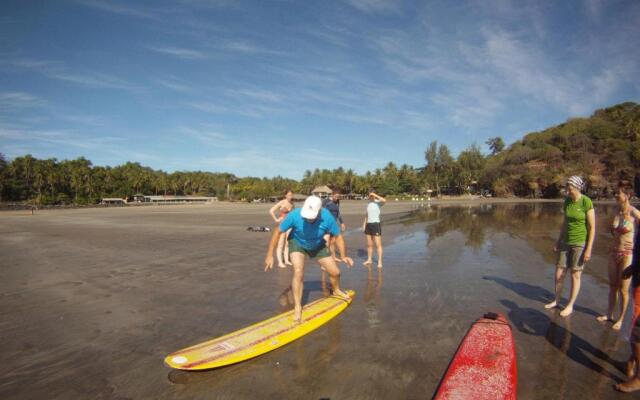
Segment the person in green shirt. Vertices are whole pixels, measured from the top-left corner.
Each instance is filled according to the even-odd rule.
[[[585,183],[580,176],[572,176],[567,180],[566,189],[568,194],[563,206],[564,216],[558,239],[554,246],[554,251],[558,253],[555,277],[555,298],[552,302],[545,305],[546,310],[558,307],[567,270],[571,269],[572,282],[569,302],[560,313],[563,318],[573,313],[573,307],[580,289],[581,275],[585,265],[591,258],[592,249],[595,236],[595,213],[591,199],[581,193]]]

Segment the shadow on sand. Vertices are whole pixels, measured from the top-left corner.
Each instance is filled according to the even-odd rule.
[[[543,337],[553,346],[572,360],[602,375],[619,383],[622,379],[608,371],[600,364],[591,359],[596,359],[608,364],[620,372],[624,371],[624,364],[611,358],[607,353],[595,347],[590,343],[565,327],[558,325],[554,320],[544,313],[536,309],[530,308],[522,308],[510,300],[503,299],[499,301],[508,309],[508,317],[516,329],[525,334]]]
[[[495,282],[523,297],[544,304],[551,302],[554,298],[554,293],[548,290],[538,286],[532,285],[522,282],[513,282],[503,278],[492,276],[484,276],[483,279]],[[588,308],[577,304],[573,306],[575,311],[595,316],[601,315]]]

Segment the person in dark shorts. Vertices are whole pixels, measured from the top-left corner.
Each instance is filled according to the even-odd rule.
[[[555,297],[553,301],[545,305],[545,309],[551,309],[559,306],[564,280],[569,268],[571,271],[571,289],[569,302],[559,314],[563,317],[568,317],[573,311],[573,307],[579,293],[581,282],[581,275],[585,265],[590,260],[595,234],[595,212],[591,199],[581,193],[585,185],[583,179],[578,176],[571,176],[566,183],[567,196],[563,206],[564,217],[559,236],[554,248],[558,255],[556,266],[555,283]]]
[[[377,266],[378,268],[382,268],[383,249],[381,239],[382,234],[380,217],[381,211],[381,207],[386,203],[386,199],[371,190],[369,194],[369,202],[367,206],[367,214],[363,223],[363,229],[367,239],[367,259],[364,263],[365,267],[372,264],[373,249],[374,243],[376,247],[378,257]]]
[[[290,212],[274,232],[270,241],[265,261],[265,271],[273,268],[273,253],[277,246],[280,235],[291,229],[289,243],[289,251],[290,259],[293,264],[294,272],[291,285],[294,299],[294,319],[299,323],[302,315],[303,274],[304,276],[305,256],[317,260],[320,265],[329,275],[334,295],[349,299],[348,295],[340,289],[340,269],[328,249],[324,237],[327,233],[334,237],[342,258],[337,261],[343,261],[351,268],[353,261],[347,254],[344,241],[339,227],[330,212],[322,207],[322,202],[320,198],[315,196],[311,196],[306,199],[302,208],[297,208]]]
[[[340,213],[340,190],[337,188],[333,188],[331,196],[323,201],[323,207],[329,211],[333,216],[340,227],[341,232],[345,232],[346,228]],[[329,248],[332,256],[337,259],[336,255],[335,246],[335,238],[330,238]]]

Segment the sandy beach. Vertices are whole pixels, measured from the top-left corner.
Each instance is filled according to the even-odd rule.
[[[603,227],[612,206],[598,206],[600,221],[594,257],[583,277],[583,286],[574,315],[565,319],[541,306],[552,297],[554,262],[552,248],[560,219],[558,202],[471,201],[455,202],[391,202],[383,209],[385,258],[383,271],[362,266],[366,253],[363,234],[359,231],[366,202],[344,201],[341,205],[347,226],[346,244],[357,264],[350,270],[343,266],[343,287],[355,289],[357,297],[346,311],[320,329],[291,344],[253,360],[222,369],[198,373],[173,372],[161,362],[167,353],[255,323],[288,309],[287,291],[291,269],[263,272],[264,255],[270,234],[246,231],[247,226],[272,226],[266,204],[219,203],[207,205],[143,207],[0,213],[1,335],[0,398],[24,399],[186,399],[303,398],[358,399],[431,398],[467,328],[487,310],[503,312],[513,324],[517,347],[520,399],[627,398],[611,388],[625,376],[619,369],[629,350],[624,336],[595,321],[595,314],[606,310],[606,250],[610,240]],[[310,262],[305,273],[305,302],[321,297],[320,270]]]

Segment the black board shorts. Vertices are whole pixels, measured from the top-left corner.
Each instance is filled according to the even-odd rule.
[[[366,223],[365,228],[365,233],[366,235],[375,236],[381,236],[382,234],[381,227],[381,223],[377,222],[379,223]]]

